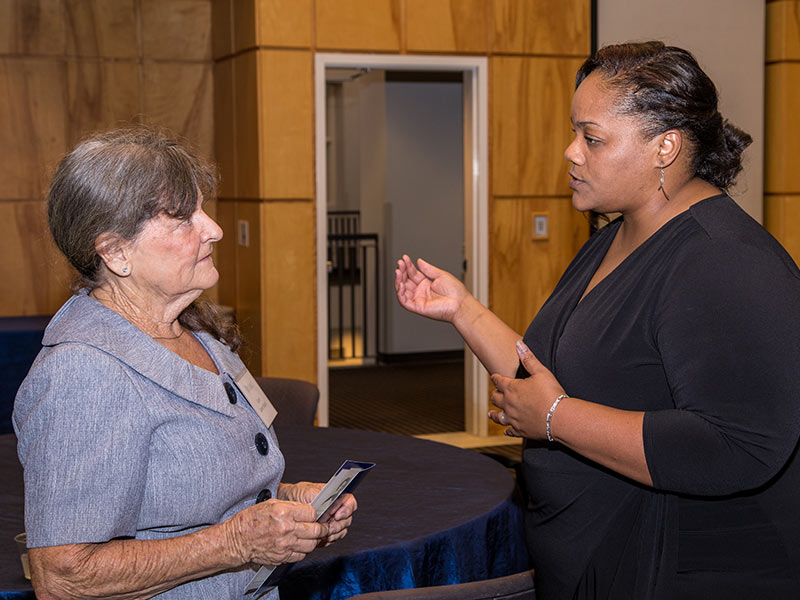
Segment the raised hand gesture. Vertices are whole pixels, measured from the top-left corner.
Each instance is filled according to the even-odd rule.
[[[451,274],[432,265],[419,258],[416,267],[408,255],[404,255],[398,261],[395,273],[395,288],[399,302],[403,307],[412,312],[433,319],[449,322],[453,322],[454,317],[464,300],[470,295],[463,283]]]

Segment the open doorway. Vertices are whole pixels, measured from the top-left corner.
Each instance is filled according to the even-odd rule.
[[[480,365],[449,326],[409,315],[393,299],[392,285],[394,262],[401,252],[423,256],[461,277],[480,301],[487,302],[487,165],[486,136],[487,66],[485,58],[423,57],[319,54],[316,58],[318,281],[318,380],[320,389],[319,424],[329,425],[328,364],[364,364],[412,355],[464,356],[463,432],[486,436],[485,410],[488,403],[488,380]],[[341,139],[345,130],[358,138],[345,144]]]

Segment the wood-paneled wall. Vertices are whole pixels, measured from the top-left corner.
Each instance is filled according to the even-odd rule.
[[[53,314],[68,295],[72,271],[51,243],[47,230],[43,200],[50,175],[60,157],[89,132],[142,122],[166,127],[189,142],[205,158],[213,157],[213,74],[211,44],[211,0],[4,0],[0,5],[0,164],[0,316]]]
[[[767,2],[765,101],[765,192],[764,223],[767,229],[785,246],[796,262],[800,261],[800,158],[795,147],[796,140],[800,133],[800,119],[797,108],[800,104],[800,0],[776,0]]]
[[[236,306],[250,344],[248,366],[263,374],[316,379],[316,334],[315,261],[315,246],[313,60],[316,51],[410,54],[420,53],[484,55],[490,58],[490,305],[498,314],[522,332],[589,231],[585,219],[571,207],[563,150],[570,140],[569,111],[575,71],[590,51],[590,0],[213,0],[216,119],[216,153],[223,179],[218,215],[223,226],[232,227],[240,220],[249,221],[250,246],[237,245],[231,234],[221,243],[221,263],[226,270],[220,288],[220,301]],[[531,241],[531,213],[544,211],[550,215],[550,237],[544,241]]]

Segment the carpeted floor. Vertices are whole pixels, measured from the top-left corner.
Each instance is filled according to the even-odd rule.
[[[331,426],[412,435],[460,431],[464,429],[464,361],[453,361],[418,364],[386,365],[330,369],[329,378],[329,417]],[[502,462],[506,460],[510,463],[520,460],[521,446],[516,445],[479,448],[474,450],[496,456]]]
[[[329,417],[331,426],[364,429],[411,435],[464,430],[464,370],[463,361],[422,364],[385,365],[331,369],[329,376]]]

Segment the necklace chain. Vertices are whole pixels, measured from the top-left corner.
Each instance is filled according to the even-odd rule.
[[[156,336],[150,336],[155,340],[175,340],[181,337],[185,331],[186,330],[182,328],[180,333],[178,335],[174,336],[162,336],[164,337]]]

